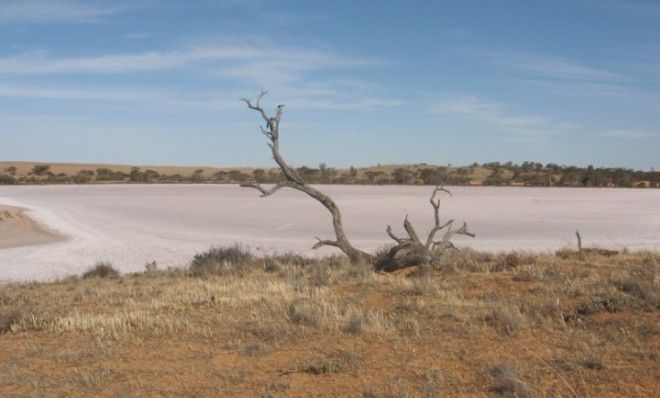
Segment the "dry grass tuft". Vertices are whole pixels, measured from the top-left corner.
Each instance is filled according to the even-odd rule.
[[[502,333],[509,335],[517,335],[526,325],[526,319],[517,306],[503,303],[499,303],[494,305],[483,318],[484,322]]]
[[[359,355],[349,351],[341,351],[341,352],[319,359],[304,362],[299,365],[292,368],[282,370],[282,372],[286,374],[291,373],[303,373],[315,375],[319,375],[337,373],[355,372],[356,366],[360,359]]]
[[[83,273],[82,277],[83,279],[94,278],[118,278],[120,275],[119,271],[114,268],[111,263],[103,262],[99,262],[87,271]]]
[[[239,274],[243,274],[254,265],[253,262],[254,258],[248,249],[236,243],[234,246],[213,248],[203,253],[195,255],[190,265],[190,271],[193,276],[227,275],[234,273]]]
[[[533,391],[527,383],[522,378],[518,369],[514,364],[508,363],[502,363],[491,368],[489,372],[495,383],[491,390],[492,391],[500,395],[518,398],[524,398],[534,396]]]
[[[5,333],[11,332],[15,325],[17,325],[21,319],[21,313],[17,310],[8,309],[6,310],[0,311],[0,334]]]

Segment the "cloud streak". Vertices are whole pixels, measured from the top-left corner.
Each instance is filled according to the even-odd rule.
[[[489,129],[501,132],[527,136],[543,136],[571,131],[575,129],[577,125],[566,123],[561,123],[546,117],[513,113],[507,110],[506,106],[500,103],[483,101],[474,96],[462,95],[448,98],[433,105],[431,111],[438,114],[453,116],[458,116],[469,122],[485,125]]]
[[[99,22],[108,16],[126,11],[130,7],[123,6],[109,5],[111,2],[101,3],[86,2],[75,0],[5,0],[0,5],[0,24],[19,23],[60,23],[69,24],[90,23]]]
[[[624,80],[619,74],[602,69],[589,66],[579,62],[566,58],[543,54],[521,54],[505,52],[489,51],[478,51],[477,53],[486,58],[493,64],[509,69],[520,71],[532,76],[556,79],[576,80],[587,81],[619,81]]]
[[[159,70],[172,70],[195,66],[203,66],[220,76],[235,77],[249,77],[257,75],[277,75],[279,79],[294,74],[316,70],[339,69],[372,66],[382,63],[374,59],[344,56],[330,50],[322,50],[311,48],[300,49],[259,45],[237,42],[229,42],[224,44],[214,46],[189,48],[180,50],[161,51],[121,54],[112,54],[90,57],[78,57],[62,58],[52,57],[47,53],[38,51],[0,58],[0,74],[11,75],[93,74],[130,73]]]
[[[600,134],[603,137],[614,139],[623,140],[646,140],[658,138],[660,137],[660,132],[656,131],[629,130],[625,129],[617,129],[615,130],[610,130]]]
[[[94,87],[90,88],[64,87],[47,87],[30,85],[0,84],[0,98],[70,101],[93,101],[110,102],[131,107],[137,104],[175,109],[181,111],[216,111],[241,109],[245,106],[239,99],[248,93],[233,91],[218,94],[206,91],[191,95],[171,90],[138,89],[134,88],[128,89],[121,87]],[[336,90],[310,87],[297,89],[292,87],[286,90],[277,90],[278,96],[282,98],[287,98],[287,105],[300,109],[333,110],[366,110],[388,108],[404,106],[405,102],[397,99],[370,95],[364,95],[349,99]]]
[[[165,105],[178,104],[185,108],[216,110],[234,106],[233,101],[260,87],[269,88],[291,104],[303,109],[370,109],[380,107],[394,107],[403,105],[403,101],[376,94],[373,86],[362,80],[352,80],[344,74],[351,70],[384,65],[381,61],[372,58],[346,56],[331,49],[308,47],[298,48],[286,47],[264,42],[249,42],[227,39],[212,45],[157,51],[73,57],[57,57],[45,52],[36,51],[0,58],[0,77],[8,81],[4,85],[0,79],[0,96],[15,98],[116,101],[141,101]],[[175,80],[181,77],[207,80],[208,84],[190,93],[163,86],[156,90],[131,86],[127,89],[120,87],[103,87],[72,85],[46,86],[20,85],[20,80],[37,76],[46,76],[55,81],[62,76],[64,82],[70,74],[93,82],[100,76],[123,74],[134,78],[155,71],[170,73]],[[164,97],[177,99],[164,101]]]

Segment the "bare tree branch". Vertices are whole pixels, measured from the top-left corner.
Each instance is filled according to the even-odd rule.
[[[255,100],[243,99],[249,109],[257,111],[265,122],[265,126],[260,126],[261,133],[268,138],[273,158],[282,172],[286,180],[267,189],[254,182],[241,183],[242,187],[257,189],[265,197],[273,194],[282,188],[288,187],[305,193],[322,204],[331,214],[336,240],[323,240],[316,238],[318,242],[312,248],[316,249],[325,246],[337,247],[343,252],[354,262],[365,262],[375,265],[376,269],[391,271],[432,261],[434,257],[434,251],[456,247],[450,241],[453,236],[458,234],[474,237],[473,233],[469,232],[465,223],[458,230],[452,230],[453,219],[441,224],[439,211],[440,207],[440,199],[439,194],[443,192],[451,196],[451,192],[442,186],[436,186],[429,200],[433,208],[435,225],[428,234],[425,244],[421,242],[415,229],[406,216],[402,224],[409,238],[397,237],[393,232],[391,226],[387,226],[387,233],[397,244],[377,258],[354,247],[350,242],[345,233],[339,208],[331,198],[306,183],[294,168],[290,167],[280,154],[279,139],[279,127],[283,112],[284,105],[277,105],[275,116],[269,117],[260,104],[262,98],[266,95],[267,91],[262,91]],[[447,229],[440,241],[436,242],[434,238],[437,232],[445,228]]]
[[[468,223],[464,222],[461,228],[460,228],[453,233],[456,234],[465,235],[473,238],[477,235],[476,234],[469,232],[467,228],[467,224]]]
[[[406,241],[405,240],[405,239],[397,237],[394,233],[393,234],[392,227],[389,225],[388,224],[386,231],[389,237],[391,238],[395,241],[400,244]]]
[[[241,182],[240,187],[249,188],[253,188],[258,190],[262,193],[261,197],[266,197],[272,195],[280,189],[285,187],[296,188],[294,183],[288,181],[282,182],[275,184],[272,188],[268,189],[263,188],[260,184],[250,182],[242,183]]]
[[[434,218],[435,224],[433,228],[429,233],[426,242],[425,246],[428,250],[431,248],[435,234],[439,231],[451,224],[454,220],[451,220],[444,224],[440,224],[440,217],[439,213],[440,205],[440,197],[435,198],[439,193],[444,192],[452,196],[451,192],[442,186],[436,186],[429,200],[430,203],[433,208],[434,212]]]
[[[316,237],[316,238],[318,242],[313,246],[312,247],[313,251],[323,246],[331,246],[340,248],[339,244],[337,241],[325,240],[321,240],[320,238]]]
[[[261,131],[270,141],[269,145],[274,159],[280,168],[287,181],[276,185],[268,190],[255,183],[246,183],[241,186],[257,189],[265,196],[269,196],[283,187],[289,187],[303,192],[321,203],[331,213],[336,237],[336,241],[319,241],[314,248],[326,245],[338,247],[354,262],[366,261],[373,264],[373,256],[355,248],[350,242],[345,234],[340,212],[338,207],[331,198],[307,184],[293,168],[289,166],[281,155],[279,149],[279,126],[283,113],[284,105],[277,105],[275,117],[269,117],[260,105],[260,101],[267,92],[263,90],[253,103],[248,99],[242,99],[249,108],[259,112],[266,123],[266,128],[260,126]]]
[[[463,225],[457,230],[452,230],[453,219],[448,224],[447,230],[443,236],[442,240],[439,242],[435,242],[433,246],[439,246],[443,250],[449,247],[453,247],[453,243],[450,242],[454,235],[465,235],[471,237],[475,237],[476,235],[468,231],[467,225],[464,221]]]
[[[405,218],[403,224],[404,228],[408,234],[411,241],[415,242],[419,242],[419,239],[417,234],[414,228],[408,219],[408,215],[407,214]]]

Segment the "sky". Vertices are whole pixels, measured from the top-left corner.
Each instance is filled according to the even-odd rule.
[[[648,169],[660,167],[660,2],[639,0],[387,1],[134,0],[130,1],[34,0],[0,0],[0,160],[112,163],[154,165],[274,166],[259,126],[260,118],[239,100],[269,90],[262,103],[269,112],[282,103],[286,109],[280,127],[282,155],[294,166],[325,164],[338,167],[415,163],[464,165],[494,161],[534,162]]]

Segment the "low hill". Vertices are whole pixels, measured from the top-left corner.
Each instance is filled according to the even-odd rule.
[[[474,163],[468,166],[448,166],[430,164],[380,165],[365,167],[335,168],[322,164],[317,167],[300,166],[296,170],[307,182],[318,184],[342,184],[467,185],[556,186],[583,187],[634,187],[639,188],[660,187],[660,172],[635,170],[624,168],[602,168],[569,166],[528,162],[520,164],[492,162],[483,164]],[[0,184],[125,183],[238,183],[246,181],[255,181],[261,183],[276,183],[283,179],[278,168],[260,168],[238,167],[130,165],[104,164],[24,162],[1,161],[0,166]]]

